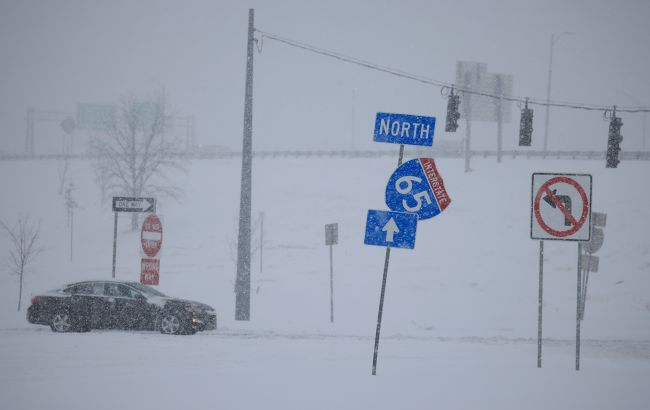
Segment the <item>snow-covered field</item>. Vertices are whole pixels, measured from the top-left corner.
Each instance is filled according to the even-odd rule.
[[[161,199],[157,207],[164,224],[160,290],[170,295],[199,300],[217,308],[219,329],[189,337],[168,337],[152,332],[93,331],[86,334],[54,334],[46,327],[27,324],[24,316],[29,296],[76,280],[111,277],[113,215],[93,182],[91,162],[71,162],[68,174],[77,186],[73,255],[70,262],[70,239],[63,196],[58,193],[63,166],[56,162],[0,162],[1,219],[11,225],[20,211],[41,220],[42,242],[46,249],[26,276],[23,310],[16,313],[18,280],[2,271],[0,277],[0,409],[115,409],[361,409],[489,408],[500,409],[644,409],[650,405],[650,239],[650,193],[647,189],[650,163],[626,161],[617,169],[605,169],[604,161],[505,160],[474,159],[472,173],[464,173],[462,159],[436,161],[453,202],[441,215],[419,224],[415,250],[396,249],[391,253],[377,375],[371,376],[372,353],[385,249],[362,245],[367,209],[386,209],[383,199],[386,181],[396,166],[396,157],[375,159],[258,159],[254,160],[253,217],[264,213],[263,270],[257,253],[253,255],[251,322],[234,321],[234,248],[238,215],[240,160],[192,161],[187,174],[176,177],[186,193],[180,203]],[[577,172],[593,174],[593,210],[608,214],[599,272],[591,275],[584,323],[581,372],[574,371],[577,244],[545,241],[544,368],[536,368],[538,242],[529,239],[531,174],[535,172]],[[118,234],[117,279],[139,279],[139,233],[130,233],[128,216],[122,214]],[[329,323],[329,249],[324,244],[324,224],[339,222],[339,244],[334,247],[335,323]],[[5,235],[0,238],[0,258],[7,259],[10,243]]]

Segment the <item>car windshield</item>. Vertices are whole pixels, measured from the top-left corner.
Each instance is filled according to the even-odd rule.
[[[130,282],[129,285],[132,286],[143,293],[149,296],[155,296],[166,297],[166,295],[150,287],[137,282]]]

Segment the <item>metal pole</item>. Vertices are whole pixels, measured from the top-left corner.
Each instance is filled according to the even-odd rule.
[[[642,146],[642,150],[645,151],[646,149],[646,138],[647,132],[646,134],[647,124],[647,113],[644,112],[643,119],[644,122],[643,127],[643,133]]]
[[[242,166],[240,200],[239,229],[238,241],[235,320],[250,320],[250,277],[251,233],[252,159],[252,139],[253,79],[254,33],[254,9],[249,9],[249,17],[246,72],[245,97],[244,123],[242,155]]]
[[[586,301],[588,285],[589,277],[589,269],[584,269],[582,284],[583,282],[582,289],[581,305],[580,320],[583,321],[584,319]]]
[[[334,290],[333,285],[333,245],[330,245],[330,303],[331,307],[330,312],[330,318],[332,324],[334,320],[334,298],[333,294]]]
[[[576,325],[576,348],[575,367],[576,371],[580,371],[580,319],[581,297],[581,281],[582,267],[581,258],[582,248],[582,244],[580,241],[578,244],[578,258],[577,281],[577,302]]]
[[[465,103],[466,130],[465,149],[465,172],[470,172],[471,146],[471,93],[464,93]],[[470,87],[470,73],[465,73],[465,87],[468,88]]]
[[[260,212],[260,273],[262,273],[262,271],[264,264],[264,216],[264,212]]]
[[[382,318],[386,284],[390,256],[390,252],[391,248],[387,247],[385,256],[385,260],[380,297],[380,301],[379,306],[375,340],[373,358],[372,375],[376,375],[376,368],[378,356],[378,352],[380,333],[381,324]],[[398,167],[402,164],[404,149],[404,145],[401,143],[400,148],[398,162]]]
[[[73,228],[74,212],[74,208],[71,208],[69,212],[70,212],[70,260],[72,263],[73,259]]]
[[[547,91],[546,98],[547,102],[550,101],[551,92],[552,70],[553,50],[555,39],[553,34],[551,34],[550,45],[549,61],[548,70]],[[549,126],[550,106],[547,104],[545,114],[545,128],[543,146],[543,151],[546,152],[548,147],[548,132]]]
[[[501,75],[497,75],[496,81],[497,83],[497,91],[499,95],[499,99],[497,101],[497,154],[497,162],[501,164],[502,158],[502,92],[502,79]]]
[[[186,136],[186,146],[185,150],[187,153],[191,152],[191,142],[190,123],[191,121],[189,116],[185,118]]]
[[[35,115],[35,111],[33,108],[29,108],[27,112],[26,127],[25,154],[29,156],[34,154],[34,137]]]
[[[374,348],[373,361],[372,375],[376,375],[376,367],[377,363],[379,342],[384,300],[387,277],[388,268],[390,256],[390,252],[391,248],[387,247],[386,251],[385,260],[380,297],[380,302],[379,307],[377,324],[376,331],[376,335]]]
[[[538,344],[537,365],[538,369],[542,367],[542,324],[543,302],[543,268],[544,246],[544,242],[540,240],[539,249],[539,284],[538,307]]]
[[[113,245],[113,249],[112,270],[112,278],[115,278],[116,264],[116,247],[117,229],[118,213],[114,211],[114,226]]]
[[[356,90],[352,88],[352,109],[351,130],[351,146],[352,150],[355,150],[354,135],[355,137],[355,128],[356,106]]]

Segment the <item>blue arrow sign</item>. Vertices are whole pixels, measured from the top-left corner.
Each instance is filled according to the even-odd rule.
[[[421,221],[438,215],[452,202],[446,191],[442,178],[439,173],[432,158],[417,158],[406,162],[396,169],[389,179],[386,190],[386,205],[393,211],[415,213]]]
[[[411,213],[370,210],[368,212],[365,235],[364,244],[380,246],[413,249],[415,245],[415,241],[417,225],[417,216]]]
[[[434,134],[436,118],[432,117],[402,114],[380,113],[376,114],[376,118],[373,141],[378,142],[382,142],[400,144],[428,146],[432,146]]]

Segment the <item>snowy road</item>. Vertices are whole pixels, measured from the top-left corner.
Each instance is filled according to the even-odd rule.
[[[550,340],[545,343],[543,369],[536,369],[536,340],[470,337],[465,338],[410,337],[390,334],[381,339],[378,376],[371,376],[372,337],[355,335],[280,333],[233,329],[224,329],[188,337],[167,337],[154,332],[127,332],[95,331],[85,334],[52,334],[48,328],[0,329],[0,409],[64,408],[75,409],[153,408],[160,409],[337,409],[370,408],[384,409],[457,408],[503,408],[552,409],[572,408],[609,409],[613,408],[642,409],[650,401],[647,383],[650,374],[650,341],[584,341],[581,372],[573,371],[573,340]]]

